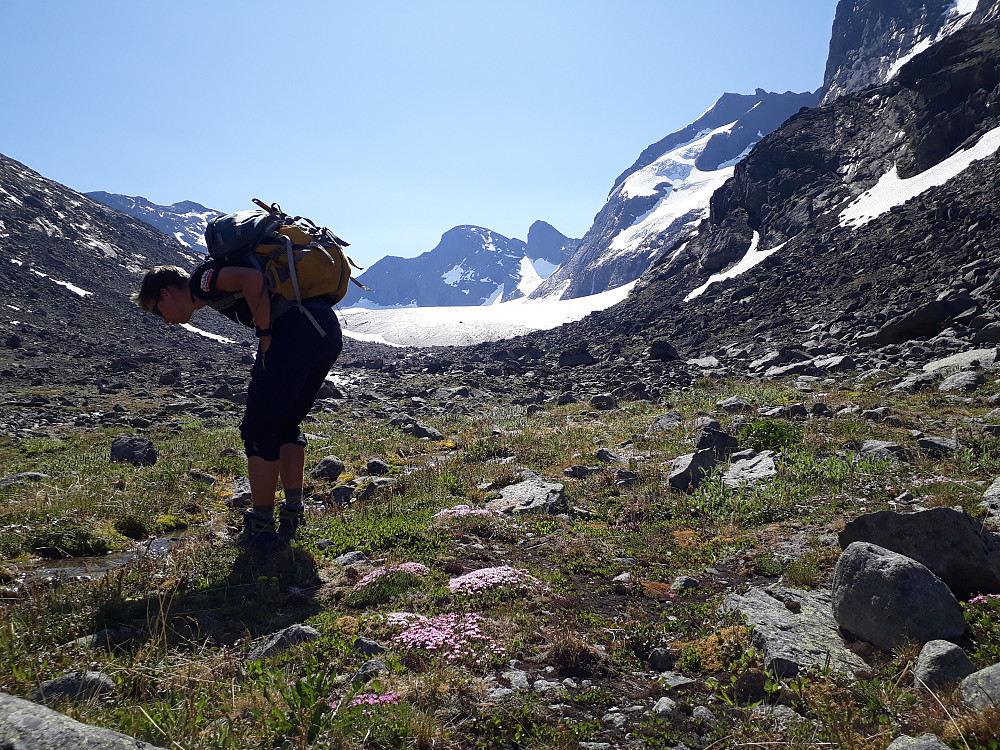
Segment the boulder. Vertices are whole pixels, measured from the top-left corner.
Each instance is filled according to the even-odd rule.
[[[995,664],[975,672],[963,679],[959,686],[960,693],[965,704],[974,710],[979,711],[1000,704],[1000,664]]]
[[[887,750],[950,750],[949,746],[944,743],[933,734],[928,733],[918,737],[902,736],[894,740],[887,748]]]
[[[563,351],[559,354],[558,363],[558,367],[570,367],[594,365],[597,361],[590,353],[588,347],[584,346],[568,349]]]
[[[834,670],[850,673],[867,669],[865,662],[845,647],[832,615],[830,590],[802,591],[779,586],[773,586],[766,589],[752,588],[743,596],[732,594],[724,599],[724,609],[743,614],[752,628],[752,643],[762,654],[766,671],[776,671],[781,677],[791,677],[810,667],[826,668],[827,663]]]
[[[900,343],[911,339],[932,336],[943,330],[945,321],[974,306],[975,302],[967,295],[960,295],[950,299],[933,301],[917,307],[887,322],[875,335],[874,342],[876,346]]]
[[[866,457],[871,456],[896,460],[903,460],[906,456],[906,452],[903,447],[890,441],[874,440],[865,440],[862,445],[860,452],[861,456]]]
[[[113,440],[110,451],[110,459],[114,462],[126,462],[138,466],[153,466],[157,461],[158,457],[156,448],[150,440],[134,436],[121,436]]]
[[[679,359],[679,354],[673,345],[665,339],[657,338],[650,343],[649,354],[650,358],[663,361],[671,361]]]
[[[645,434],[652,435],[670,431],[684,425],[684,419],[678,412],[668,412],[661,415],[657,416],[647,430]]]
[[[773,459],[774,453],[768,449],[750,457],[732,461],[728,469],[723,473],[722,480],[725,485],[732,489],[746,485],[752,485],[777,476],[777,470]]]
[[[917,561],[946,583],[957,598],[964,599],[976,593],[1000,593],[1000,535],[988,532],[981,522],[954,508],[936,507],[913,513],[903,513],[885,510],[863,515],[847,523],[838,536],[841,548],[845,549],[854,542],[866,542],[889,550]]]
[[[986,491],[981,505],[987,513],[985,522],[993,526],[1000,526],[1000,478],[997,478]]]
[[[673,460],[667,481],[669,486],[674,489],[686,492],[694,490],[702,480],[706,476],[716,467],[717,461],[714,450],[708,448],[692,453],[683,455]]]
[[[16,750],[105,750],[164,750],[159,747],[111,730],[78,722],[63,714],[41,705],[5,694],[0,693],[0,747]]]
[[[964,650],[954,643],[942,640],[934,640],[925,644],[918,655],[914,669],[914,687],[918,689],[925,686],[931,690],[938,691],[950,688],[972,673],[976,671],[974,666]]]
[[[732,396],[716,403],[716,407],[729,413],[751,413],[753,409],[752,403],[740,396]]]
[[[507,514],[528,513],[555,513],[560,511],[565,504],[563,484],[548,481],[537,475],[527,473],[524,481],[502,488],[498,497],[487,502],[486,508],[493,511]]]
[[[709,449],[713,451],[717,460],[725,460],[738,446],[738,439],[720,430],[709,427],[703,427],[697,431],[694,441],[694,446],[697,451]]]
[[[86,701],[111,697],[116,693],[116,682],[109,676],[101,672],[93,671],[76,671],[56,678],[43,681],[31,693],[31,700],[40,703],[46,703],[64,699]]]
[[[251,649],[246,658],[246,662],[262,660],[301,643],[312,641],[320,638],[321,634],[313,627],[301,624],[295,624],[285,629],[271,634],[258,643]]]
[[[919,562],[876,545],[865,542],[853,542],[842,552],[835,569],[832,591],[834,619],[842,629],[886,651],[892,651],[911,639],[921,644],[936,639],[954,641],[960,639],[965,633],[966,625],[961,606],[945,583]]]
[[[918,439],[918,447],[929,455],[935,457],[947,456],[955,452],[958,448],[958,444],[956,440],[949,438],[933,436],[926,436]]]
[[[337,480],[345,468],[344,462],[336,456],[331,455],[325,457],[314,467],[310,473],[311,477],[318,479]]]
[[[986,380],[983,374],[977,371],[971,371],[967,372],[959,372],[944,379],[939,385],[938,390],[943,393],[950,392],[954,392],[971,393],[981,386],[985,384]]]

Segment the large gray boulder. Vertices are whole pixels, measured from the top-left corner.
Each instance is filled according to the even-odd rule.
[[[695,452],[677,457],[672,462],[667,481],[671,488],[685,492],[693,491],[708,474],[714,469],[717,464],[715,451],[709,447]]]
[[[743,614],[752,628],[752,643],[763,655],[765,669],[784,677],[793,676],[810,667],[830,667],[838,671],[849,673],[867,669],[865,662],[845,646],[832,615],[830,592],[825,590],[803,591],[777,586],[766,589],[752,589],[742,596],[731,594],[724,601],[724,609]]]
[[[63,714],[41,705],[5,694],[0,692],[0,748],[15,750],[161,750],[164,749],[108,729],[91,726],[74,720]]]
[[[1000,535],[987,531],[981,522],[954,508],[936,507],[913,513],[901,513],[893,511],[880,511],[863,515],[847,523],[838,536],[841,548],[845,549],[853,542],[867,542],[916,560],[947,584],[956,597],[963,600],[976,593],[1000,593]]]
[[[981,711],[991,706],[1000,704],[1000,664],[995,664],[976,672],[963,679],[959,687],[963,701],[973,710]]]
[[[836,566],[832,588],[834,618],[841,628],[885,651],[892,651],[911,639],[922,644],[932,640],[956,641],[965,634],[966,625],[961,606],[946,584],[921,563],[882,547],[865,542],[852,542],[842,554]]]
[[[722,476],[722,481],[727,487],[734,489],[741,486],[752,485],[777,476],[777,470],[774,460],[774,453],[768,449],[748,458],[733,460]]]
[[[486,508],[493,511],[506,514],[535,513],[553,513],[561,511],[565,504],[563,484],[547,481],[538,475],[527,473],[524,481],[502,488],[498,497],[487,502]]]
[[[964,650],[957,645],[948,641],[934,640],[925,644],[918,655],[914,669],[914,687],[919,688],[924,686],[932,690],[942,690],[953,686],[969,675],[976,671],[974,666]]]

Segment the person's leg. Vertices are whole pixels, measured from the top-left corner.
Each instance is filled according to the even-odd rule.
[[[279,471],[282,486],[287,496],[288,491],[297,489],[301,491],[303,486],[305,455],[304,445],[296,443],[285,443],[280,449]]]

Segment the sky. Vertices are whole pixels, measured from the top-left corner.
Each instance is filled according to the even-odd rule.
[[[462,1],[220,0],[0,0],[0,72],[5,102],[0,122],[0,153],[79,192],[101,190],[146,198],[165,205],[189,199],[223,212],[252,208],[250,198],[259,197],[328,226],[352,245],[350,253],[363,266],[385,255],[412,257],[433,248],[445,231],[459,224],[474,224],[525,240],[530,223],[542,218],[570,237],[583,237],[616,179],[646,146],[693,121],[724,92],[816,90],[821,85],[837,0],[548,0]]]

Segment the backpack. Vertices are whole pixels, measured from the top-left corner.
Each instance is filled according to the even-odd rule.
[[[343,251],[349,245],[328,229],[300,216],[288,216],[276,203],[269,206],[255,197],[254,202],[261,210],[247,210],[218,216],[210,220],[204,234],[210,257],[218,260],[256,267],[263,273],[268,291],[293,303],[308,317],[322,336],[325,332],[303,304],[303,300],[320,299],[332,306],[346,295],[350,281],[364,289],[369,289],[351,277],[351,266],[360,269]]]

